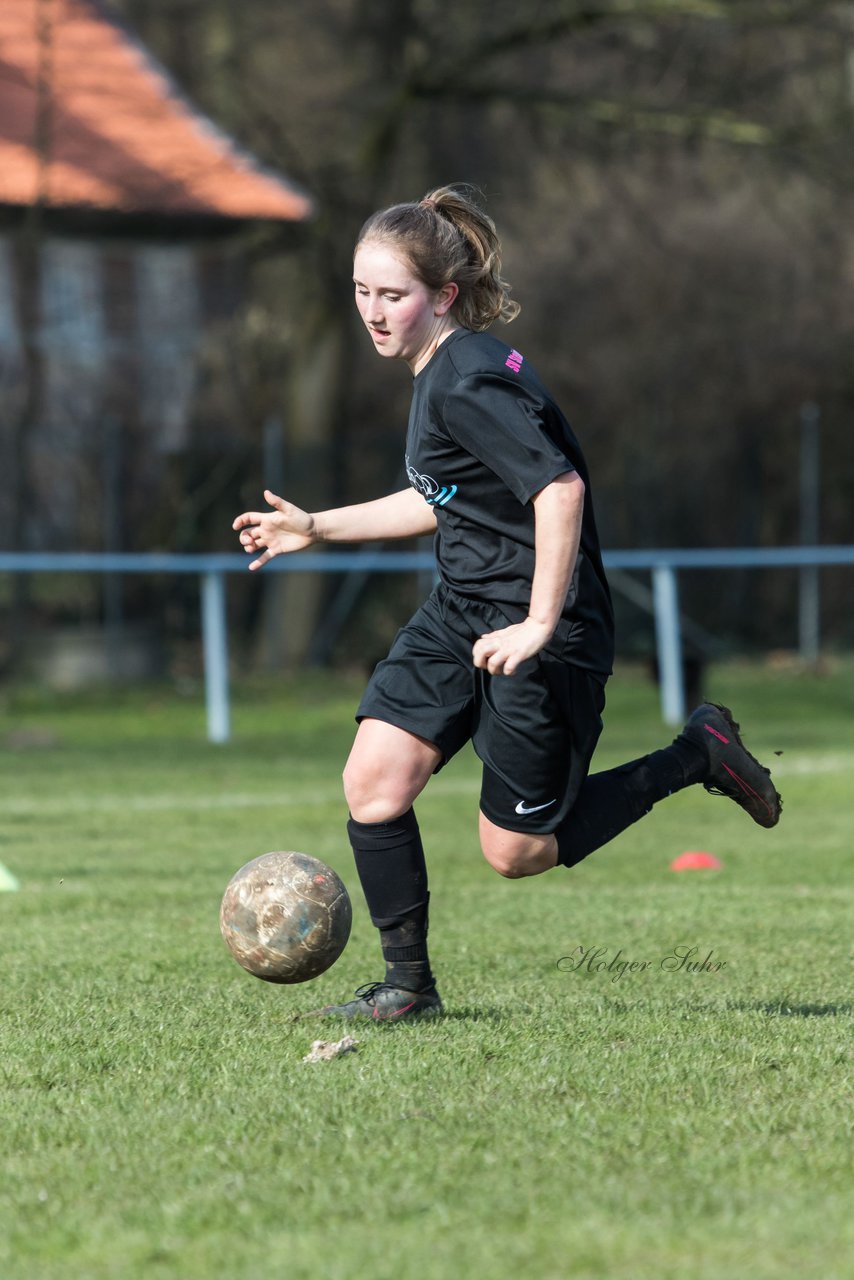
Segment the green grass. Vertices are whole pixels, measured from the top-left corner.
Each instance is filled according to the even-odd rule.
[[[732,705],[758,755],[774,760],[786,806],[780,828],[764,833],[728,802],[695,789],[677,796],[577,869],[515,883],[497,878],[476,846],[477,766],[468,754],[435,779],[418,806],[432,874],[433,954],[448,1015],[430,1024],[358,1028],[358,1053],[317,1065],[302,1062],[316,1036],[336,1037],[347,1028],[307,1023],[297,1015],[380,975],[375,944],[346,847],[340,779],[358,686],[323,678],[239,689],[230,746],[207,745],[200,700],[166,692],[53,699],[39,693],[8,695],[0,722],[0,859],[21,879],[21,892],[1,894],[0,1077],[0,1274],[7,1280],[229,1280],[523,1278],[535,1280],[773,1280],[854,1276],[851,1148],[851,794],[854,769],[854,667],[843,663],[822,677],[737,665],[714,671],[708,688]],[[352,941],[334,969],[307,987],[277,988],[255,981],[231,961],[218,934],[217,909],[227,878],[250,857],[283,846],[303,849],[331,862],[352,889],[356,909]],[[623,672],[612,682],[599,766],[632,757],[665,740],[652,687]],[[722,873],[669,873],[670,859],[689,848],[712,850],[725,863]],[[557,965],[579,947],[605,949],[603,959],[648,962],[636,972]],[[695,947],[723,967],[697,972],[661,968],[675,947]]]

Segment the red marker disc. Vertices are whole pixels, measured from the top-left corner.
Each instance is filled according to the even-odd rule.
[[[703,869],[721,870],[723,865],[719,859],[710,853],[701,851],[687,851],[680,855],[671,862],[669,870],[676,871]]]

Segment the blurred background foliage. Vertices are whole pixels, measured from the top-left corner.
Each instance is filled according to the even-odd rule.
[[[854,4],[782,0],[544,0],[524,5],[501,0],[116,0],[112,3],[195,102],[267,164],[303,185],[317,202],[317,217],[304,228],[257,226],[242,240],[248,266],[247,293],[206,349],[195,434],[159,513],[157,541],[195,550],[234,549],[229,520],[239,510],[259,504],[262,484],[281,481],[290,499],[311,508],[380,495],[402,484],[401,455],[410,389],[406,370],[375,359],[351,303],[351,252],[361,222],[373,209],[454,180],[478,185],[502,233],[506,271],[523,311],[505,336],[537,366],[573,421],[591,465],[600,531],[606,547],[769,545],[799,541],[800,410],[811,402],[821,409],[821,540],[851,542],[854,286]],[[791,643],[795,577],[778,574],[683,575],[685,610],[720,635],[771,648]],[[367,588],[351,620],[347,642],[380,647],[416,593],[408,585],[380,581]],[[825,572],[825,633],[837,644],[852,641],[846,577]],[[271,478],[264,423],[280,422],[284,447]],[[257,628],[260,614],[245,585],[237,607],[248,634]],[[299,606],[314,614],[328,600],[325,588]],[[216,431],[205,416],[205,404],[216,405]]]

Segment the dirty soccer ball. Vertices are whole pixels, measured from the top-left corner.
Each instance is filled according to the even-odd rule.
[[[224,939],[237,963],[257,977],[273,983],[294,984],[313,979],[329,968],[341,954],[349,938],[352,918],[351,902],[343,882],[333,870],[318,859],[299,852],[270,852],[249,862],[236,873],[227,886],[220,909],[220,927]]]

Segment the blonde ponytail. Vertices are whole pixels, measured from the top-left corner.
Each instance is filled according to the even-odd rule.
[[[400,250],[408,259],[414,272],[428,288],[437,291],[450,282],[457,283],[460,292],[451,312],[462,326],[481,332],[497,319],[509,324],[518,314],[521,306],[510,298],[510,286],[501,276],[501,248],[495,224],[476,201],[474,188],[456,184],[433,189],[419,202],[400,204],[374,214],[362,227],[356,246],[369,241],[387,244]]]

